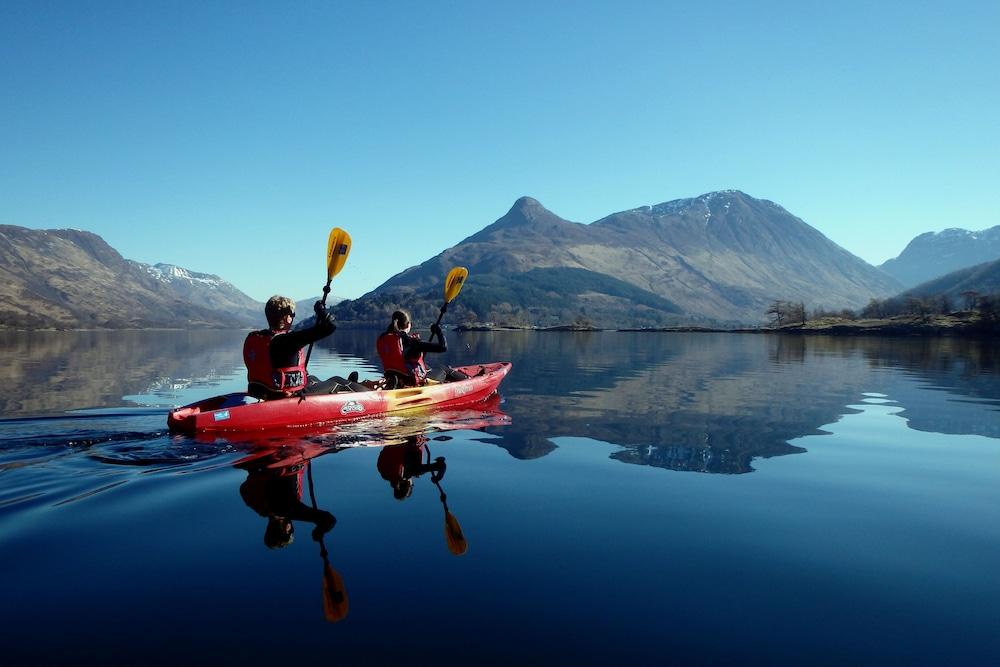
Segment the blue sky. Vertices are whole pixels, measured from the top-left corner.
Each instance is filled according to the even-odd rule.
[[[531,195],[563,218],[588,223],[612,212],[728,188],[775,201],[857,255],[876,264],[896,255],[915,234],[951,227],[981,229],[1000,224],[1000,79],[1000,3],[994,2],[473,2],[57,2],[0,0],[0,224],[92,230],[129,258],[219,274],[259,300],[278,292],[305,299],[323,286],[326,232],[334,225],[347,229],[355,239],[351,256],[333,291],[353,298],[474,233],[504,214],[519,195]]]

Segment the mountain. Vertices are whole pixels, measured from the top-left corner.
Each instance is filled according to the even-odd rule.
[[[945,296],[955,300],[960,299],[965,292],[974,292],[980,295],[996,294],[1000,292],[1000,259],[955,271],[923,283],[904,292],[900,297],[908,297]]]
[[[314,304],[322,298],[322,294],[312,297],[296,301],[296,308],[298,319],[312,316]],[[345,300],[345,298],[331,294],[327,298],[327,306],[331,307]]]
[[[124,329],[129,328],[219,328],[252,326],[262,318],[262,306],[217,276],[192,272],[171,265],[159,264],[152,266],[125,259],[98,235],[74,229],[36,230],[0,224],[0,328]]]
[[[517,200],[506,216],[426,262],[403,271],[357,301],[343,303],[336,309],[340,319],[383,324],[394,307],[409,307],[418,321],[436,313],[443,277],[453,265],[467,266],[471,273],[468,286],[455,303],[452,321],[471,320],[541,325],[582,322],[605,326],[650,326],[686,322],[725,323],[762,322],[767,305],[777,299],[804,302],[808,308],[856,308],[873,298],[898,292],[901,286],[892,278],[843,249],[775,203],[730,190],[615,213],[590,224],[573,223],[559,217],[528,196]]]
[[[191,271],[174,265],[161,263],[150,265],[129,260],[132,265],[151,276],[184,299],[205,306],[218,313],[229,313],[250,324],[263,322],[263,305],[240,291],[230,283],[215,275]]]
[[[880,265],[881,269],[898,280],[906,287],[912,287],[951,272],[1000,258],[1000,225],[976,232],[952,227],[936,233],[930,232],[919,235],[910,242],[899,256]]]

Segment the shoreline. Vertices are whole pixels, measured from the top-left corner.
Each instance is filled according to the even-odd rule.
[[[522,326],[483,324],[459,325],[449,328],[454,332],[545,332],[593,333],[606,332],[639,333],[712,333],[898,337],[959,337],[976,338],[1000,336],[1000,322],[984,321],[977,316],[936,315],[923,318],[916,316],[900,316],[883,319],[846,320],[838,318],[829,318],[773,327],[766,326],[720,327],[685,325],[661,327],[638,327],[606,328],[580,325]],[[0,328],[0,333],[112,332],[198,332],[251,331],[251,328],[155,328],[86,328],[74,329],[48,328],[40,329]],[[367,330],[373,327],[359,326],[354,328]]]
[[[459,332],[529,331],[534,332],[609,332],[664,333],[716,333],[851,336],[896,337],[963,337],[974,338],[1000,336],[1000,322],[985,321],[976,316],[935,315],[924,318],[917,316],[901,316],[883,319],[846,320],[838,318],[828,318],[777,327],[749,326],[728,328],[718,327],[692,326],[603,328],[573,325],[561,325],[546,327],[522,326],[504,326],[484,324],[470,325],[459,325],[451,330]]]

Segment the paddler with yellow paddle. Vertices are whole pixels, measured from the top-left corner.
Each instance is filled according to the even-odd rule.
[[[340,385],[340,379],[321,382],[307,374],[307,365],[314,343],[332,334],[337,329],[332,316],[325,308],[332,278],[343,268],[350,251],[351,243],[350,234],[339,228],[334,228],[329,234],[327,250],[327,282],[323,289],[323,298],[314,305],[316,320],[312,328],[292,331],[295,314],[295,302],[287,297],[273,295],[264,306],[268,328],[249,333],[244,344],[244,360],[248,370],[248,393],[255,398],[266,400],[291,397],[295,395],[328,393]]]

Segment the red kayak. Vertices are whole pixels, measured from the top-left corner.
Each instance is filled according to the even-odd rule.
[[[320,394],[259,402],[245,393],[234,393],[206,399],[171,411],[167,420],[169,431],[186,434],[268,430],[282,428],[335,424],[399,411],[429,408],[451,408],[481,401],[494,394],[511,367],[509,362],[497,362],[455,368],[471,377],[462,380],[439,383],[430,382],[424,386],[391,390],[353,391],[330,394]]]

